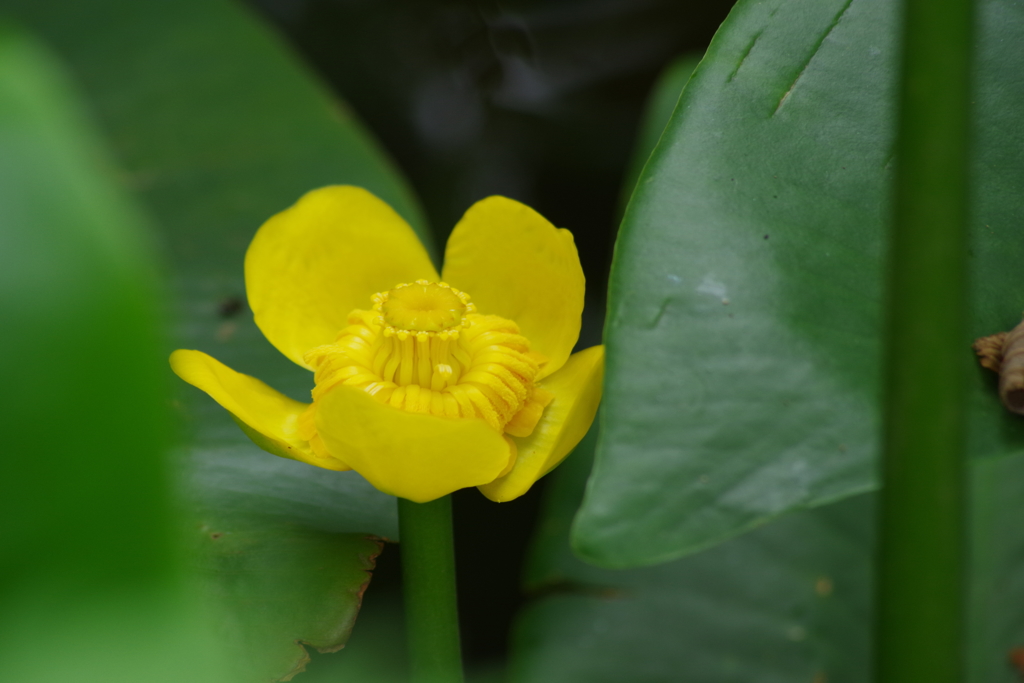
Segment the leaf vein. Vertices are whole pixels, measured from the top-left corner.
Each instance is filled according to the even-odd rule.
[[[816,42],[803,67],[789,87],[780,98],[772,116],[778,113],[793,91],[795,87],[807,70],[810,64],[828,37],[838,25],[843,17],[852,5],[853,0],[846,0],[844,6],[835,16],[827,29]]]
[[[734,79],[746,59],[750,54],[753,48],[764,32],[763,26],[754,36],[752,40],[740,58],[735,68],[729,75],[726,82],[729,83]]]

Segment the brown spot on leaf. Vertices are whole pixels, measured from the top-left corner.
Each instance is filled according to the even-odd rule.
[[[1018,674],[1024,677],[1024,647],[1014,647],[1008,654],[1008,659],[1010,664]]]
[[[217,341],[226,342],[232,338],[236,332],[238,327],[237,322],[233,320],[225,320],[219,326],[215,334]]]
[[[234,295],[223,298],[219,303],[217,310],[219,317],[226,319],[232,318],[239,314],[242,310],[244,303],[241,297]]]

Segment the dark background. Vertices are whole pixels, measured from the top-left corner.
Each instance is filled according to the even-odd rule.
[[[608,268],[617,225],[622,181],[646,98],[660,71],[675,57],[704,50],[732,5],[732,0],[520,0],[515,2],[418,0],[248,0],[291,41],[296,50],[355,111],[411,181],[440,245],[466,208],[486,195],[503,194],[530,205],[557,225],[573,231],[588,283],[582,347],[599,343]],[[454,494],[458,572],[475,580],[458,584],[465,658],[470,668],[504,659],[511,621],[524,600],[519,584],[522,563],[541,499],[543,480],[521,499],[498,506],[471,489]],[[399,588],[399,555],[392,546],[382,554],[368,598]]]

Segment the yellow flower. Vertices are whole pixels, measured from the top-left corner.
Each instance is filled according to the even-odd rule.
[[[601,345],[570,355],[579,335],[584,295],[584,278],[572,236],[524,205],[504,197],[492,196],[473,205],[454,229],[447,245],[443,273],[440,277],[414,232],[395,211],[365,189],[334,185],[309,192],[292,207],[272,217],[258,231],[245,256],[246,289],[257,325],[276,348],[296,363],[316,373],[311,405],[298,402],[198,351],[178,350],[171,355],[171,366],[181,378],[208,393],[235,418],[247,435],[267,452],[331,470],[356,470],[381,491],[417,502],[431,501],[463,487],[475,486],[498,503],[516,498],[563,460],[590,427],[600,399],[604,352]]]

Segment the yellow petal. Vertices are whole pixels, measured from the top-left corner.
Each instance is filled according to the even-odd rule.
[[[496,502],[505,502],[521,496],[540,478],[557,466],[581,440],[591,426],[600,401],[604,366],[604,346],[595,346],[572,355],[560,371],[550,377],[540,385],[555,395],[531,435],[523,438],[513,437],[518,447],[518,455],[515,465],[507,475],[478,488],[484,495]]]
[[[269,341],[286,356],[306,369],[302,354],[314,347],[333,342],[338,332],[347,325],[347,316],[354,308],[369,309],[371,295],[417,279],[439,279],[426,251],[410,227],[392,208],[365,189],[351,186],[332,186],[310,191],[293,206],[269,219],[257,232],[245,256],[245,276],[248,299],[257,324]]]
[[[511,449],[502,436],[480,419],[451,418],[411,412],[379,402],[362,390],[340,384],[317,401],[317,430],[328,449],[342,458],[373,485],[383,492],[418,502],[428,502],[465,487],[474,486],[494,480],[508,464]]]
[[[475,203],[455,227],[447,244],[442,278],[451,285],[468,293],[480,313],[499,316],[515,321],[533,349],[547,357],[548,363],[542,367],[538,379],[552,374],[566,362],[579,336],[584,298],[584,277],[571,232],[557,228],[531,208],[505,197],[493,196]]]
[[[350,468],[340,460],[320,457],[313,453],[308,444],[297,436],[298,418],[308,406],[284,395],[255,378],[237,372],[204,353],[192,350],[177,350],[170,355],[171,368],[183,380],[204,391],[228,411],[248,436],[261,448],[273,454],[331,470],[346,470]]]

